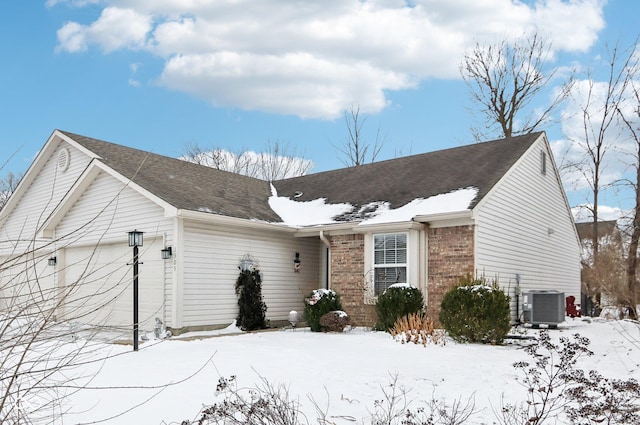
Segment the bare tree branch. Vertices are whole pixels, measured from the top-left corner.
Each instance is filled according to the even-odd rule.
[[[304,155],[298,154],[296,148],[277,140],[274,142],[268,141],[265,150],[260,153],[253,152],[244,147],[234,152],[217,147],[209,148],[203,148],[194,143],[187,144],[181,159],[206,166],[268,181],[272,181],[304,175],[312,169],[313,161],[304,159]]]
[[[487,139],[497,134],[507,137],[534,132],[544,123],[548,121],[553,113],[568,94],[572,83],[571,78],[565,83],[547,107],[539,111],[527,112],[533,100],[538,98],[543,90],[548,88],[556,73],[556,69],[547,69],[551,56],[551,45],[544,40],[535,32],[531,37],[524,37],[512,43],[505,39],[495,44],[487,45],[478,44],[465,54],[460,70],[462,77],[467,84],[471,97],[474,102],[473,110],[483,117],[484,129],[472,128],[473,133],[477,140]]]
[[[351,106],[349,110],[344,112],[344,119],[347,132],[347,136],[341,144],[337,145],[332,143],[332,146],[339,152],[341,161],[346,167],[354,166],[358,166],[368,162],[374,162],[379,154],[386,141],[386,135],[382,135],[380,128],[377,129],[375,140],[372,144],[364,140],[363,127],[367,119],[360,116],[360,106]]]

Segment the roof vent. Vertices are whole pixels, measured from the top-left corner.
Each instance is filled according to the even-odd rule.
[[[62,148],[64,149],[61,149],[58,155],[57,162],[57,166],[59,170],[63,172],[67,170],[69,166],[70,158],[70,153],[68,149],[66,148]]]

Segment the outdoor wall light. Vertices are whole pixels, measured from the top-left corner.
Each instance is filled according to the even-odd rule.
[[[48,258],[48,265],[51,266],[55,266],[57,263],[57,258],[55,256]]]
[[[134,231],[128,232],[128,233],[129,239],[128,237],[130,247],[143,246],[143,232],[135,230]]]
[[[295,257],[293,261],[294,263],[294,270],[295,272],[299,272],[301,265],[300,254],[301,253],[297,252],[295,253]]]
[[[170,246],[167,247],[161,250],[161,253],[162,259],[170,259],[172,256],[172,247]]]

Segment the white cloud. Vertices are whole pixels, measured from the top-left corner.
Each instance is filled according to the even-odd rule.
[[[92,23],[68,22],[58,32],[59,50],[80,52],[95,44],[107,52],[122,49],[145,49],[167,60],[159,82],[173,89],[190,93],[214,104],[313,118],[335,119],[348,105],[359,104],[363,112],[377,112],[389,105],[385,92],[415,87],[419,81],[428,78],[458,78],[458,66],[463,52],[477,41],[493,41],[506,35],[519,36],[535,27],[549,37],[557,50],[585,50],[591,46],[604,25],[601,0],[539,0],[530,5],[516,0],[489,0],[478,2],[463,0],[417,0],[410,3],[398,0],[330,0],[319,2],[220,0],[214,2],[198,0],[106,0],[102,15]]]
[[[90,43],[100,45],[105,53],[125,48],[134,49],[144,48],[147,41],[147,36],[152,28],[152,20],[151,16],[139,13],[134,10],[109,7],[103,10],[99,18],[89,26],[83,25],[70,21],[57,31],[59,44],[57,49],[73,52],[85,51]]]
[[[598,213],[599,221],[603,221],[618,220],[629,216],[629,211],[626,211],[618,207],[613,207],[605,205],[600,205],[598,208]],[[591,212],[592,206],[591,204],[581,204],[572,208],[572,212],[575,222],[586,222],[594,220]]]
[[[589,149],[594,150],[604,118],[603,106],[609,83],[590,80],[577,80],[562,112],[562,131],[564,139],[552,142],[554,156],[560,165],[562,177],[567,191],[590,191],[593,183],[593,161],[590,157]],[[637,146],[629,136],[626,126],[618,119],[618,115],[611,111],[613,118],[604,135],[599,179],[602,192],[615,189],[614,184],[625,177],[632,169],[631,165],[635,162]],[[629,100],[620,104],[620,109],[627,112],[626,116],[633,117],[637,105]],[[590,118],[586,126],[584,121],[585,112]]]
[[[44,5],[49,8],[53,7],[59,4],[66,4],[72,7],[82,7],[93,4],[98,4],[101,0],[47,0]]]

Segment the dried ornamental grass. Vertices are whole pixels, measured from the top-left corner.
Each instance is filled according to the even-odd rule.
[[[412,313],[398,319],[389,331],[396,341],[403,343],[408,343],[421,344],[426,347],[429,342],[436,345],[446,345],[445,330],[434,328],[434,324],[432,319],[419,313]]]

